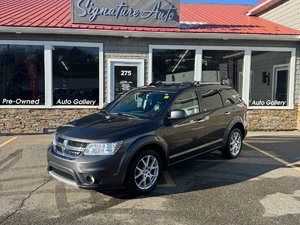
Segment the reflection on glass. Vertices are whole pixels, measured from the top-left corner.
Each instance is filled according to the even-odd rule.
[[[120,96],[119,100],[114,100],[118,102],[112,105],[112,107],[107,109],[109,113],[132,117],[131,116],[147,119],[152,119],[156,117],[172,99],[175,93],[159,92],[144,90],[132,90]]]
[[[194,115],[199,113],[199,109],[198,98],[196,92],[192,91],[194,92],[188,91],[190,92],[186,92],[178,96],[171,108],[171,110],[182,110],[185,112],[186,116],[189,116]]]
[[[174,82],[193,82],[194,80],[195,54],[195,50],[190,50],[184,49],[180,50],[158,49],[153,49],[153,65],[152,70],[153,78],[153,82],[161,81]]]
[[[291,54],[290,52],[275,52],[255,51],[252,52],[251,67],[251,79],[250,87],[249,100],[250,106],[288,106],[288,87],[289,73]]]
[[[137,77],[138,67],[136,66],[116,66],[114,67],[115,81],[115,97],[117,97],[123,93],[124,93],[135,87],[137,87]]]
[[[0,45],[0,101],[1,101],[0,105],[43,105],[45,101],[44,86],[45,88],[44,79],[44,46],[6,45]]]
[[[242,78],[244,51],[232,51],[210,50],[203,51],[202,70],[202,81],[209,82],[221,82],[225,84],[229,85],[233,87],[240,93],[242,92],[242,84],[243,78]]]
[[[99,104],[99,49],[91,47],[72,47],[52,46],[53,58],[53,105],[74,105],[83,106],[81,105],[95,106]]]

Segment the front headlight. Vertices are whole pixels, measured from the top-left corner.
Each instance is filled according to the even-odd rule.
[[[120,142],[108,143],[96,143],[88,144],[85,149],[84,154],[85,155],[112,155],[116,153],[120,148],[123,142],[124,141],[118,141]]]
[[[55,132],[52,143],[54,145],[56,145],[57,141],[57,134]]]

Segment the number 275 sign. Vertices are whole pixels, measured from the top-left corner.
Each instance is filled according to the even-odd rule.
[[[131,76],[132,74],[131,70],[121,70],[121,76]]]

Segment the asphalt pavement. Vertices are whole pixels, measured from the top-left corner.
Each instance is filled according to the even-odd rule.
[[[136,225],[159,224],[169,225],[210,224],[239,224],[264,224],[294,224],[300,224],[300,132],[250,133],[245,142],[243,150],[239,158],[232,160],[223,159],[218,151],[206,154],[170,167],[161,179],[158,188],[153,192],[147,195],[134,198],[121,189],[98,191],[88,191],[63,184],[51,178],[47,173],[46,150],[52,139],[52,135],[10,136],[0,136],[0,224],[110,224],[132,224]]]

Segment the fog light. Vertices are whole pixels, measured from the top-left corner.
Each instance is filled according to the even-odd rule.
[[[95,182],[95,178],[93,176],[89,175],[86,177],[87,182],[90,184],[94,184]]]

